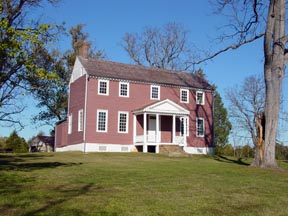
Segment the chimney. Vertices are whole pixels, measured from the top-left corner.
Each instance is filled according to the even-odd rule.
[[[80,45],[78,52],[78,55],[86,59],[88,58],[88,50],[90,46],[90,43],[89,43],[85,41]]]

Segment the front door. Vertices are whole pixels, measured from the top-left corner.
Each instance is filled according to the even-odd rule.
[[[149,115],[148,131],[148,142],[152,142],[155,143],[157,139],[156,138],[156,115]]]

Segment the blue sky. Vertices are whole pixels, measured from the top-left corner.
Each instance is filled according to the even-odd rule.
[[[99,49],[104,49],[108,57],[108,60],[125,63],[132,63],[120,44],[122,38],[126,32],[139,33],[147,26],[160,27],[169,22],[175,22],[183,25],[189,32],[188,41],[195,44],[200,48],[205,50],[212,49],[216,50],[225,46],[222,44],[216,44],[211,41],[219,35],[218,28],[226,23],[225,17],[221,16],[217,16],[213,14],[213,9],[210,5],[208,0],[112,0],[63,0],[55,7],[45,6],[34,11],[44,20],[51,23],[60,23],[64,22],[67,29],[81,23],[86,25],[84,30],[89,34],[89,39]],[[244,46],[237,50],[230,51],[219,56],[199,66],[203,69],[209,81],[217,86],[226,106],[225,95],[225,89],[236,85],[249,75],[263,73],[263,65],[262,40]],[[26,139],[35,135],[41,130],[47,133],[50,130],[46,127],[36,127],[30,124],[30,116],[37,113],[37,109],[29,107],[20,117],[25,121],[26,128],[18,133]],[[60,39],[60,47],[64,50],[70,48],[70,37]],[[0,136],[8,136],[12,129],[3,127],[0,131]],[[36,101],[31,103],[35,105]],[[284,79],[284,83],[288,80]]]

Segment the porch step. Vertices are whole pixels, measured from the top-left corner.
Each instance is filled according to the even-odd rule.
[[[164,154],[169,156],[172,157],[189,157],[189,153],[188,155],[183,149],[183,147],[175,145],[160,145],[159,148],[159,152],[160,154]]]

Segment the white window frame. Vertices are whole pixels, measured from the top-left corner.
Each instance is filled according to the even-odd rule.
[[[186,136],[187,138],[189,135],[189,118],[188,117],[186,118],[184,117],[180,117],[180,132],[182,137],[182,126],[183,128],[182,121],[185,120],[186,120],[186,124],[185,126],[184,124],[184,129],[186,129]],[[186,128],[185,127],[186,125]]]
[[[72,123],[73,117],[72,112],[68,117],[68,134],[71,134],[72,132]]]
[[[78,112],[78,130],[79,132],[83,131],[84,120],[83,116],[84,117],[83,113],[83,109],[80,109]]]
[[[108,96],[109,94],[109,80],[107,80],[99,79],[98,82],[98,95],[104,95]],[[101,93],[100,90],[101,85],[102,81],[104,83],[106,83],[106,93]]]
[[[196,91],[196,104],[199,105],[204,105],[205,103],[205,92],[203,91]],[[202,94],[202,99],[200,102],[198,99],[198,94]]]
[[[128,82],[119,82],[119,97],[129,97],[130,91],[129,92],[130,86]],[[126,85],[127,87],[127,95],[121,95],[121,89],[122,85]]]
[[[151,85],[150,90],[150,99],[153,100],[160,100],[160,86],[156,85]],[[157,98],[153,98],[153,88],[157,88],[158,89],[158,93]]]
[[[183,103],[189,103],[189,90],[187,89],[180,89],[180,102]],[[182,96],[183,96],[183,92],[186,92],[187,96],[187,101],[181,100],[183,99]]]
[[[103,132],[103,133],[107,132],[108,126],[108,110],[104,110],[101,109],[97,110],[97,114],[96,127],[96,131],[99,132]],[[99,130],[99,114],[101,113],[105,113],[105,129],[103,130]]]
[[[204,137],[205,135],[205,119],[203,118],[196,118],[196,136],[199,137]],[[198,120],[202,120],[203,124],[203,134],[199,134],[198,131],[199,125],[198,124]]]
[[[129,119],[129,112],[119,111],[118,114],[118,133],[128,133]],[[120,125],[121,117],[120,119],[121,114],[125,114],[126,115],[125,130],[126,131],[121,131],[120,129]]]

